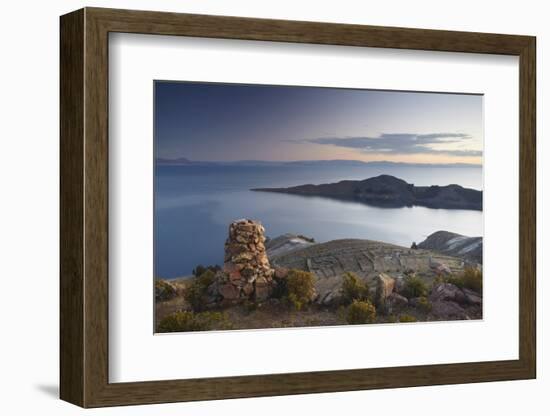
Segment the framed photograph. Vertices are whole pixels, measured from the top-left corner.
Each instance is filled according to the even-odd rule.
[[[535,173],[535,37],[91,8],[84,8],[61,17],[61,383],[60,398],[83,407],[93,407],[536,378],[535,287],[536,210]]]

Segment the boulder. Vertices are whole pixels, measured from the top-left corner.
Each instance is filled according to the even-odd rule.
[[[400,310],[408,305],[408,299],[405,297],[393,291],[385,300],[385,306],[388,313],[393,313]]]
[[[405,279],[402,277],[404,276],[399,276],[395,278],[394,292],[401,293],[403,290],[405,286]]]
[[[456,286],[450,283],[440,283],[435,285],[430,294],[429,299],[431,302],[444,301],[451,301],[459,303],[464,303],[466,298],[464,292]]]
[[[431,314],[439,319],[469,319],[464,309],[457,303],[453,301],[442,301],[438,300],[432,302],[432,307]]]
[[[239,299],[240,295],[240,289],[236,286],[231,283],[227,283],[225,284],[220,286],[219,288],[219,292],[223,298],[223,299],[231,301]]]
[[[447,265],[443,264],[441,264],[434,268],[434,270],[435,272],[440,275],[451,275],[452,273],[451,269]]]
[[[474,291],[464,288],[466,289],[462,289],[463,292],[465,296],[465,303],[467,304],[474,305],[478,306],[482,304],[482,299],[481,295]]]
[[[286,279],[287,276],[289,271],[288,268],[280,267],[276,267],[274,270],[274,278],[279,279]]]
[[[461,289],[454,285],[449,283],[439,283],[432,290],[429,298],[431,302],[440,301],[450,301],[455,302],[461,305],[469,305],[480,306],[482,303],[482,296],[474,291],[466,288]]]
[[[436,273],[440,275],[450,275],[452,272],[450,268],[447,264],[437,261],[436,261],[431,258],[430,259],[430,268]]]
[[[385,305],[386,298],[393,292],[395,285],[395,279],[384,273],[380,273],[376,278],[376,288],[375,303],[380,307]]]
[[[338,289],[334,291],[330,291],[326,292],[321,295],[316,292],[316,295],[314,301],[322,305],[327,306],[338,304],[341,302],[341,293]]]

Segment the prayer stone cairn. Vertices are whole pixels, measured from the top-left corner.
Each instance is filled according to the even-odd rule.
[[[259,222],[248,219],[240,219],[231,223],[229,227],[229,234],[225,244],[225,251],[223,271],[219,276],[218,287],[219,293],[225,302],[234,303],[244,300],[264,301],[270,296],[274,285],[274,279],[275,270],[271,268],[264,244],[265,240],[265,229]]]

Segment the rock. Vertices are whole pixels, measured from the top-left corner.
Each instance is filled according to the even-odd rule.
[[[435,269],[436,273],[440,275],[449,275],[452,273],[450,269],[447,265],[441,264],[442,265],[438,265]]]
[[[227,241],[225,245],[225,260],[226,262],[230,261],[233,257],[239,255],[239,254],[247,251],[247,246],[242,244]]]
[[[239,271],[242,269],[242,265],[240,265],[230,262],[225,262],[222,270],[227,273],[236,272],[234,271]]]
[[[440,275],[450,275],[452,272],[449,266],[443,263],[436,261],[431,258],[430,259],[430,268]]]
[[[231,283],[226,283],[226,284],[219,287],[219,291],[224,300],[237,300],[240,296],[240,289],[236,286]]]
[[[482,299],[481,295],[469,289],[464,288],[466,289],[462,289],[463,292],[465,296],[465,302],[466,304],[475,305],[481,305],[482,303]]]
[[[286,279],[286,278],[288,275],[289,270],[287,268],[281,267],[276,267],[274,270],[274,277],[277,279]]]
[[[271,286],[267,280],[263,277],[260,277],[255,280],[254,285],[255,300],[258,301],[263,301],[267,299],[270,295],[271,291]]]
[[[233,282],[237,282],[241,281],[242,277],[241,273],[238,270],[236,271],[231,272],[227,275],[229,276],[229,280]]]
[[[231,256],[231,261],[235,263],[246,263],[250,261],[254,258],[253,254],[249,252],[242,252],[232,257]]]
[[[482,303],[482,297],[477,293],[468,289],[460,289],[455,285],[448,283],[440,283],[433,288],[429,297],[430,301],[434,304],[438,302],[446,303],[450,302],[459,305],[469,305],[480,306]],[[449,305],[444,307],[449,308]]]
[[[333,291],[330,291],[325,293],[321,296],[317,295],[316,299],[315,300],[319,303],[325,306],[329,306],[330,305],[339,303],[341,296],[341,295],[338,290],[337,292]]]
[[[400,293],[403,291],[405,284],[405,279],[401,276],[399,276],[395,278],[394,292]]]
[[[257,271],[256,268],[255,268],[250,265],[246,265],[239,274],[241,274],[239,275],[247,280],[254,277]],[[253,278],[252,281],[254,280]]]
[[[388,313],[393,313],[400,310],[408,305],[408,299],[405,297],[393,291],[385,300],[385,306]]]
[[[386,298],[393,292],[395,285],[395,279],[384,273],[380,273],[376,278],[376,288],[375,303],[380,307],[385,305]]]
[[[438,283],[432,290],[428,299],[432,302],[443,301],[451,301],[459,303],[464,303],[466,298],[464,292],[456,286],[450,283]]]
[[[465,311],[458,303],[451,301],[441,301],[440,300],[432,302],[431,314],[437,318],[442,319],[447,319],[451,318],[460,319],[469,319]]]

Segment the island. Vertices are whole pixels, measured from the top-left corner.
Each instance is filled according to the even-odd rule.
[[[381,207],[399,207],[422,206],[431,208],[450,209],[482,210],[482,191],[463,187],[455,184],[443,186],[434,185],[430,186],[416,186],[396,177],[389,175],[381,175],[363,180],[345,180],[335,183],[322,184],[318,185],[308,184],[298,186],[282,188],[254,188],[250,191],[283,193],[304,196],[317,196],[358,202]]]

